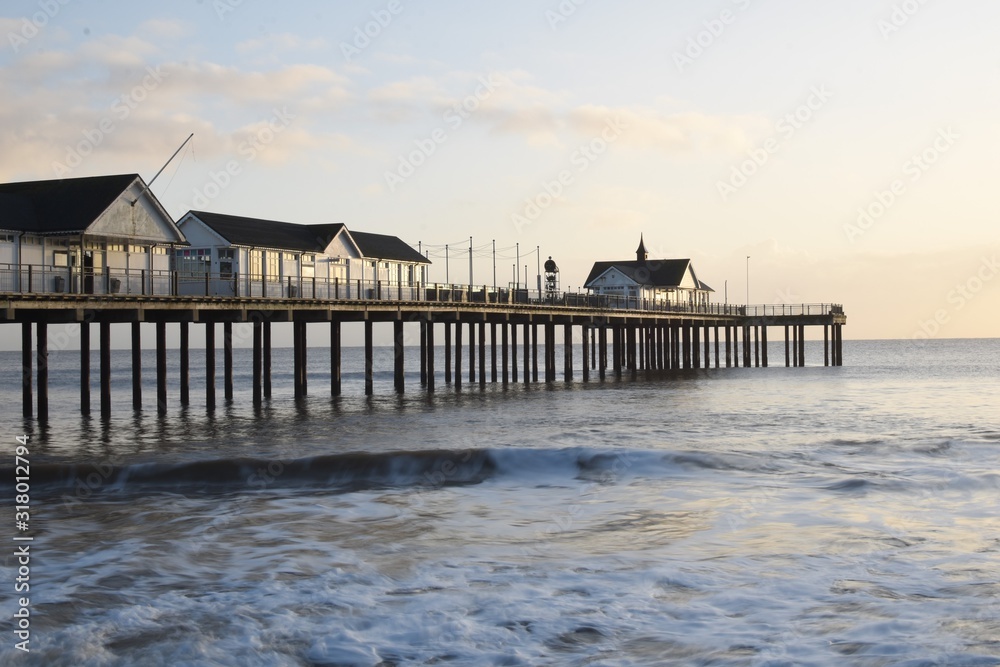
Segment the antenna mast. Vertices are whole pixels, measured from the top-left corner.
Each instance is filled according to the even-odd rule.
[[[194,136],[192,132],[189,136],[173,154],[143,189],[131,204],[133,208],[135,205],[145,192],[149,190],[152,184],[190,140]]]

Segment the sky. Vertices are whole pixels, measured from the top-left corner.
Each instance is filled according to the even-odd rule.
[[[352,229],[395,235],[430,254],[432,281],[469,282],[469,237],[473,246],[473,283],[486,284],[498,284],[535,279],[539,257],[558,262],[562,289],[579,290],[594,261],[631,258],[642,234],[651,258],[689,257],[720,303],[843,303],[848,317],[845,338],[995,337],[1000,333],[1000,201],[992,196],[1000,137],[1000,43],[994,38],[1000,5],[982,0],[843,0],[835,3],[782,0],[642,1],[637,0],[284,2],[257,0],[179,0],[173,3],[61,0],[7,0],[0,11],[0,182],[139,172],[148,182],[192,132],[194,137],[153,183],[152,190],[175,219],[194,209],[305,223],[342,222]]]

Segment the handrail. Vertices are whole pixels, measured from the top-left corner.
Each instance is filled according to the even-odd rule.
[[[734,316],[826,315],[843,314],[843,306],[838,304],[782,304],[746,306],[733,304],[703,304],[681,303],[630,297],[563,292],[547,292],[511,286],[499,287],[436,283],[408,284],[395,281],[331,279],[299,276],[282,278],[259,275],[183,272],[169,270],[105,268],[98,270],[37,265],[0,264],[0,294],[90,294],[106,296],[207,297],[342,301],[384,301],[434,303],[476,303],[515,306],[541,306],[594,309],[612,311],[621,310],[658,313],[666,312]]]

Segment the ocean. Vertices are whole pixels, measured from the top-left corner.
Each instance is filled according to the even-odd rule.
[[[358,349],[345,350],[344,396],[331,398],[323,351],[310,351],[309,397],[292,399],[291,350],[275,350],[274,397],[259,410],[251,407],[249,350],[237,350],[236,401],[206,412],[201,374],[193,369],[192,406],[180,408],[173,380],[168,414],[156,415],[152,356],[145,356],[145,410],[132,412],[128,351],[115,351],[113,415],[109,421],[79,415],[77,352],[51,355],[51,418],[45,427],[20,417],[19,355],[2,352],[0,437],[7,441],[0,485],[7,511],[0,585],[0,663],[7,665],[206,665],[335,666],[415,665],[1000,666],[1000,340],[845,341],[844,367],[721,369],[579,381],[538,385],[445,387],[439,370],[436,393],[427,396],[409,355],[406,393],[393,394],[390,349],[377,350],[375,397],[363,397],[363,361]],[[15,529],[15,437],[30,435],[30,530]],[[29,590],[17,592],[19,548],[30,545]],[[25,608],[30,616],[28,653],[17,648]],[[821,346],[809,342],[806,360],[822,360]],[[783,350],[774,344],[769,358],[783,362]]]

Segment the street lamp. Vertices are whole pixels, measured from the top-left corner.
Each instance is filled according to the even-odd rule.
[[[747,273],[746,282],[746,302],[747,308],[749,305],[749,264],[750,256],[746,256],[746,275]]]

